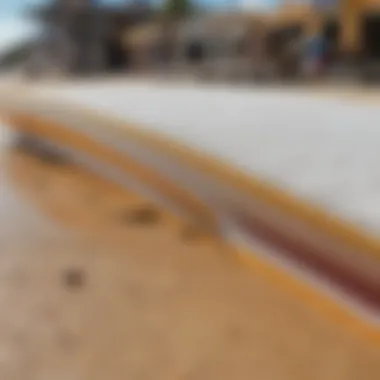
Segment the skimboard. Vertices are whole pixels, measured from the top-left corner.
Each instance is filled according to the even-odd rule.
[[[310,144],[307,136],[332,136],[346,144],[349,139],[342,129],[321,122],[321,133],[315,126],[305,135],[301,125],[295,126],[285,119],[290,106],[283,111],[282,131],[263,117],[259,109],[268,111],[267,97],[281,105],[286,100],[278,94],[265,94],[254,99],[245,93],[220,96],[220,91],[177,87],[160,90],[146,84],[108,87],[103,85],[73,85],[62,88],[45,89],[2,101],[4,120],[29,147],[28,156],[50,151],[68,159],[68,164],[64,165],[45,154],[45,160],[53,164],[44,169],[56,181],[55,190],[40,199],[39,205],[43,210],[50,198],[55,211],[72,223],[76,221],[88,226],[76,226],[84,237],[80,244],[90,241],[117,242],[116,253],[132,244],[103,213],[98,226],[91,206],[82,206],[74,201],[89,176],[133,199],[144,198],[167,216],[172,235],[183,222],[202,232],[202,243],[193,245],[181,239],[169,249],[175,260],[164,255],[155,275],[167,282],[166,292],[174,292],[170,299],[145,304],[154,320],[167,305],[167,320],[145,322],[151,334],[136,334],[148,344],[158,333],[169,347],[165,357],[171,364],[160,368],[162,376],[183,376],[189,378],[251,378],[257,374],[266,379],[295,378],[336,379],[379,378],[379,328],[380,280],[379,245],[376,220],[372,217],[365,219],[364,205],[358,212],[361,223],[354,220],[348,195],[334,204],[337,189],[319,171],[319,182],[311,185],[297,168],[287,175],[265,163],[265,150],[279,135],[287,147]],[[230,129],[220,123],[231,116],[201,115],[201,104],[206,102],[205,92],[208,96],[208,112],[216,112],[216,106],[229,106],[233,116],[252,117],[249,106],[255,110],[256,124],[233,125]],[[131,368],[139,368],[139,360],[149,361],[149,350],[144,346],[136,357],[126,351],[135,361]],[[252,136],[259,137],[263,131],[260,122],[269,130],[264,147],[255,146]],[[144,229],[145,239],[152,243],[147,250],[154,251],[156,231]],[[136,281],[137,293],[151,281],[142,274]],[[143,263],[151,269],[161,256],[160,252],[151,263],[150,252]],[[314,159],[324,152],[305,147]],[[178,321],[178,330],[171,331],[169,319]],[[136,318],[124,329],[140,328]],[[315,107],[331,112],[331,108],[317,102]],[[34,171],[44,165],[30,159]],[[182,250],[192,250],[192,259],[183,256]],[[182,315],[177,306],[193,308]],[[320,189],[330,189],[330,194],[311,192]],[[371,152],[371,141],[360,141]],[[277,168],[286,160],[286,155],[276,162]],[[203,99],[194,105],[196,92]],[[355,123],[346,127],[352,135]],[[187,121],[181,125],[178,113]],[[245,147],[248,141],[252,143],[248,153]],[[300,163],[307,166],[307,154]],[[74,179],[62,180],[75,172]],[[27,189],[29,179],[20,188]],[[110,269],[109,287],[113,286]],[[375,133],[368,126],[367,135]],[[76,250],[67,243],[66,250]],[[82,307],[81,316],[89,311]],[[103,202],[108,203],[106,190]],[[100,188],[93,184],[88,190]],[[61,190],[73,185],[73,190]],[[207,343],[203,348],[202,335]],[[152,296],[151,288],[145,296]]]

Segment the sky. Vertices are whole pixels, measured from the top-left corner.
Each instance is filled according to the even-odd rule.
[[[31,21],[26,19],[23,13],[28,6],[40,4],[49,0],[0,0],[0,51],[12,45],[18,41],[28,38],[37,32],[37,26],[32,23]],[[229,8],[233,6],[238,6],[244,9],[250,9],[254,10],[269,9],[276,7],[281,0],[195,0],[203,5],[207,5],[211,7]],[[120,4],[126,1],[124,0],[97,0],[103,3],[114,4]]]
[[[49,0],[0,0],[0,17],[11,17],[20,14],[25,7],[36,4],[43,3]],[[216,0],[199,0],[203,3],[213,5],[220,6],[228,4],[238,4],[245,8],[269,8],[276,5],[280,0]],[[125,2],[125,0],[98,0],[99,2],[106,3],[111,3],[118,4]]]

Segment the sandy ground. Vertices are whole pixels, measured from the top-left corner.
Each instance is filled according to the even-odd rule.
[[[156,209],[136,194],[117,187],[68,163],[61,164],[38,159],[24,153],[3,151],[0,169],[0,306],[2,310],[0,328],[0,378],[20,380],[69,379],[175,379],[198,380],[251,379],[257,377],[264,380],[308,379],[339,380],[378,379],[380,374],[380,351],[355,335],[348,334],[343,326],[336,326],[266,278],[243,267],[233,254],[199,231],[189,229],[185,222],[175,218],[164,210]],[[156,212],[149,219],[136,218],[136,211],[147,208]]]

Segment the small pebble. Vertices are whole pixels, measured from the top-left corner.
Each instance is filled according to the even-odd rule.
[[[123,211],[121,215],[121,220],[122,218],[123,223],[143,225],[152,225],[158,223],[160,218],[160,212],[155,208],[151,206],[140,206],[140,207],[130,210]]]
[[[69,269],[71,270],[67,270],[64,274],[64,283],[65,287],[71,290],[76,289],[83,287],[84,283],[84,274],[82,270],[78,269]]]

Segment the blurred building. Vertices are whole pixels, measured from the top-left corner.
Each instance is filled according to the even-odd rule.
[[[380,64],[380,0],[312,0],[305,2],[294,0],[288,0],[271,12],[234,12],[219,14],[200,14],[180,21],[180,25],[176,26],[180,55],[189,55],[186,51],[197,52],[206,59],[223,56],[237,58],[236,62],[240,62],[241,51],[247,52],[254,45],[253,40],[257,40],[258,28],[267,46],[267,54],[271,62],[278,62],[280,67],[284,66],[282,60],[285,56],[287,62],[289,43],[309,33],[322,32],[328,42],[330,63],[345,60],[355,60],[360,63],[360,69],[368,67],[376,71]],[[123,6],[113,7],[100,4],[95,0],[54,0],[49,5],[33,9],[32,16],[43,25],[44,34],[33,49],[31,66],[45,73],[53,72],[75,74],[86,74],[119,69],[127,70],[134,63],[141,67],[152,67],[165,49],[161,44],[166,39],[163,27],[155,16],[148,0],[138,0],[130,1]]]
[[[61,73],[86,74],[119,68],[127,68],[129,63],[128,53],[122,43],[122,36],[126,29],[147,20],[153,15],[148,3],[136,1],[124,6],[113,7],[100,4],[94,0],[55,0],[45,6],[34,8],[31,13],[43,26],[43,34],[35,49],[33,60],[44,71],[55,70]]]

